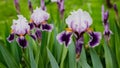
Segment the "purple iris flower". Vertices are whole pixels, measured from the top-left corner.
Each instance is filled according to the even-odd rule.
[[[116,4],[114,4],[113,7],[116,13],[118,13],[118,9]]]
[[[18,14],[20,14],[20,9],[19,4],[19,0],[14,0],[15,7]]]
[[[119,18],[118,8],[116,4],[114,4],[113,7],[116,14],[116,19],[120,19]]]
[[[57,39],[60,44],[64,44],[63,43],[68,47],[68,46],[71,42],[72,38],[73,35],[76,39],[76,45],[75,43],[76,47],[76,58],[78,58],[80,54],[84,41],[83,38],[84,38],[83,35],[86,31],[87,33],[90,37],[90,41],[88,42],[90,46],[90,47],[94,47],[98,45],[99,45],[101,37],[101,33],[99,32],[93,32],[93,31],[90,27],[90,26],[92,23],[92,19],[88,12],[84,11],[81,9],[79,9],[79,10],[71,12],[71,16],[70,14],[66,20],[66,24],[68,25],[68,29],[67,27],[66,30],[57,35]]]
[[[102,19],[104,27],[104,35],[106,40],[108,41],[110,38],[111,33],[112,35],[112,32],[109,28],[109,24],[108,20],[109,16],[109,12],[104,10],[104,6],[102,6]]]
[[[28,0],[28,5],[29,9],[31,12],[32,13],[33,13],[33,9],[32,4],[30,0]]]
[[[22,15],[18,15],[18,20],[13,20],[13,25],[11,27],[12,31],[11,29],[11,33],[7,39],[10,43],[11,42],[15,39],[15,35],[19,37],[17,38],[16,39],[16,40],[21,47],[24,48],[28,45],[26,44],[28,44],[26,38],[25,40],[25,35],[28,34],[29,34],[30,28],[30,26],[29,26],[27,21],[26,18],[25,19]]]
[[[42,37],[41,32],[42,31],[46,31],[51,32],[53,28],[53,25],[52,24],[48,24],[47,21],[49,18],[49,13],[48,13],[41,8],[36,8],[36,10],[34,10],[31,16],[31,20],[29,24],[30,26],[31,31],[34,27],[35,29],[35,34],[31,36],[33,37],[39,39],[37,40],[41,39],[41,35]]]
[[[64,0],[58,0],[58,2],[57,2],[60,13],[62,19],[64,12]]]
[[[45,11],[46,9],[44,0],[41,0],[41,9]]]
[[[60,14],[61,18],[63,18],[64,10],[64,0],[51,0],[51,2],[57,2],[58,7]]]

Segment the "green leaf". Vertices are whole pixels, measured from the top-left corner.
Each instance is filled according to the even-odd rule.
[[[37,68],[36,65],[36,63],[33,55],[33,51],[29,45],[29,50],[30,62],[31,68]]]
[[[11,47],[11,51],[18,65],[20,62],[20,56],[19,47],[16,42],[15,40],[12,44],[11,42],[11,45],[8,45]]]
[[[64,68],[64,61],[67,55],[67,50],[66,46],[64,46],[63,51],[62,57],[60,65],[60,68]]]
[[[115,33],[114,38],[115,36],[115,41],[114,45],[115,43],[114,47],[115,45],[116,56],[119,68],[120,68],[120,45],[119,47],[120,43],[120,39],[119,34],[120,36],[120,27],[119,29],[117,25],[115,26],[114,27]]]
[[[17,63],[12,55],[11,56],[7,49],[3,46],[4,45],[0,43],[0,50],[3,56],[6,63],[9,68],[19,68],[19,65],[18,67]]]
[[[82,47],[81,55],[80,56],[80,60],[77,66],[79,65],[83,68],[92,68],[90,66],[87,62],[86,55],[84,47]]]
[[[106,41],[103,46],[104,47],[105,55],[106,68],[113,68],[113,63],[111,54],[110,49],[107,44]]]
[[[90,53],[93,65],[93,68],[103,68],[102,64],[99,57],[94,49],[90,48]]]
[[[74,60],[76,60],[75,56],[76,58],[75,47],[74,43],[71,44],[71,46],[70,44],[68,48],[69,52],[68,50],[69,58],[69,68],[75,68],[75,65],[76,61]]]
[[[52,68],[59,68],[58,64],[54,57],[48,48],[47,49],[47,53],[51,64]]]
[[[5,65],[0,62],[0,68],[7,68]]]

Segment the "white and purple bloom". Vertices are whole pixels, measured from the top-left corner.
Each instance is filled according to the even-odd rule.
[[[48,14],[50,13],[48,13],[42,9],[40,8],[36,8],[36,10],[34,10],[31,16],[31,20],[29,24],[30,25],[30,29],[33,29],[35,26],[36,31],[35,34],[38,39],[42,38],[41,37],[41,30],[44,31],[46,31],[51,32],[53,28],[53,25],[52,24],[48,24],[47,21],[48,20],[50,15]]]
[[[92,19],[88,12],[84,11],[81,9],[79,9],[79,10],[71,12],[71,16],[70,14],[66,20],[66,24],[68,25],[68,29],[67,27],[66,30],[61,33],[57,35],[57,39],[60,44],[64,43],[67,47],[68,47],[68,46],[71,42],[72,36],[75,36],[76,40],[76,56],[77,58],[80,54],[82,48],[83,42],[84,44],[83,35],[86,31],[90,37],[90,39],[89,43],[90,47],[94,47],[98,45],[99,45],[101,37],[101,33],[99,32],[92,32],[94,31],[90,28],[88,27],[90,27],[92,23]]]
[[[109,19],[109,12],[104,10],[104,6],[102,6],[102,19],[104,27],[104,35],[106,40],[108,41],[110,38],[111,33],[112,35],[112,32],[109,28],[108,17]]]
[[[18,19],[17,20],[13,20],[13,23],[11,27],[11,33],[7,39],[10,43],[11,42],[15,39],[15,35],[19,36],[18,37],[17,39],[16,37],[16,40],[21,47],[25,48],[27,45],[28,44],[26,38],[25,40],[25,35],[28,34],[29,34],[30,28],[30,26],[29,26],[27,21],[26,18],[25,19],[22,15],[18,15]]]

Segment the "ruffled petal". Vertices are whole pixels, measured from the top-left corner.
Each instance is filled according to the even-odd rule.
[[[103,33],[106,40],[109,40],[110,38],[110,34],[111,36],[112,32],[109,28],[109,23],[107,22],[104,26],[104,33]]]
[[[12,34],[11,33],[7,39],[10,43],[14,40],[15,37],[13,33]]]
[[[83,36],[82,36],[77,40],[76,41],[76,61],[78,61],[80,57],[80,54],[82,50],[82,47],[84,43]]]
[[[98,45],[99,45],[101,38],[101,33],[99,32],[91,32],[90,34],[89,32],[90,38],[89,45],[92,47],[94,47]]]
[[[30,35],[34,40],[38,39],[35,37],[37,36],[32,34]]]
[[[42,29],[43,31],[47,31],[51,32],[53,28],[53,25],[51,24],[42,24]]]
[[[73,33],[64,31],[62,32],[61,33],[56,36],[58,37],[56,37],[59,43],[62,44],[64,43],[67,47],[71,42],[71,38],[72,34]]]
[[[83,43],[84,43],[83,36],[82,36],[77,40],[76,41],[76,54],[81,52]]]
[[[26,48],[26,47],[28,43],[24,36],[20,36],[22,37],[18,37],[16,40],[18,43],[22,48]]]
[[[31,31],[34,27],[34,23],[29,23],[30,29]]]
[[[108,29],[107,31],[105,28],[103,35],[104,33],[104,36],[106,40],[110,40],[110,36],[112,33],[112,31]]]
[[[37,39],[41,39],[42,35],[40,29],[36,29],[35,36],[36,34]]]

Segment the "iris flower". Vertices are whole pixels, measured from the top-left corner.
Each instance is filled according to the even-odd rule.
[[[45,11],[46,9],[45,5],[45,1],[43,0],[41,0],[41,9]]]
[[[11,33],[7,39],[10,43],[11,42],[15,39],[15,35],[19,36],[18,37],[17,39],[16,37],[16,40],[21,47],[25,48],[27,45],[28,44],[26,39],[25,38],[26,34],[29,34],[30,28],[30,26],[29,26],[27,21],[26,18],[25,19],[22,15],[18,15],[18,19],[17,20],[13,20],[13,23],[11,27]]]
[[[48,13],[42,9],[40,8],[36,8],[36,10],[34,10],[31,16],[31,19],[29,24],[30,26],[31,31],[34,27],[35,29],[35,34],[32,35],[33,38],[41,39],[41,30],[44,31],[46,31],[51,32],[53,28],[53,25],[52,24],[48,24],[47,21],[48,20],[50,15],[48,14],[50,13]]]
[[[20,11],[19,0],[14,0],[14,3],[17,13],[20,14]]]
[[[114,4],[113,7],[116,13],[118,14],[118,9],[116,4]]]
[[[32,13],[33,13],[33,9],[32,5],[31,0],[28,0],[28,5],[29,9],[31,12]]]
[[[109,24],[108,20],[109,16],[109,12],[104,10],[104,6],[102,6],[102,19],[104,27],[104,35],[106,40],[108,41],[110,38],[111,33],[112,35],[112,32],[109,28]]]
[[[51,2],[57,2],[58,7],[60,14],[61,18],[63,18],[64,10],[64,0],[51,0]]]
[[[71,37],[74,36],[76,39],[75,43],[76,47],[76,58],[79,58],[82,47],[84,43],[84,42],[83,38],[84,40],[83,34],[86,32],[90,37],[90,41],[88,42],[90,46],[90,47],[94,47],[98,45],[99,45],[101,37],[101,33],[99,32],[94,32],[90,27],[92,23],[92,19],[88,12],[84,11],[81,9],[79,9],[79,10],[71,12],[72,13],[68,16],[66,20],[66,24],[68,25],[68,29],[67,27],[66,30],[58,34],[56,38],[57,38],[58,42],[61,44],[65,44],[67,48],[68,46],[71,42],[72,41]]]
[[[64,0],[58,0],[57,2],[58,6],[61,16],[62,17],[63,17],[64,9]]]

